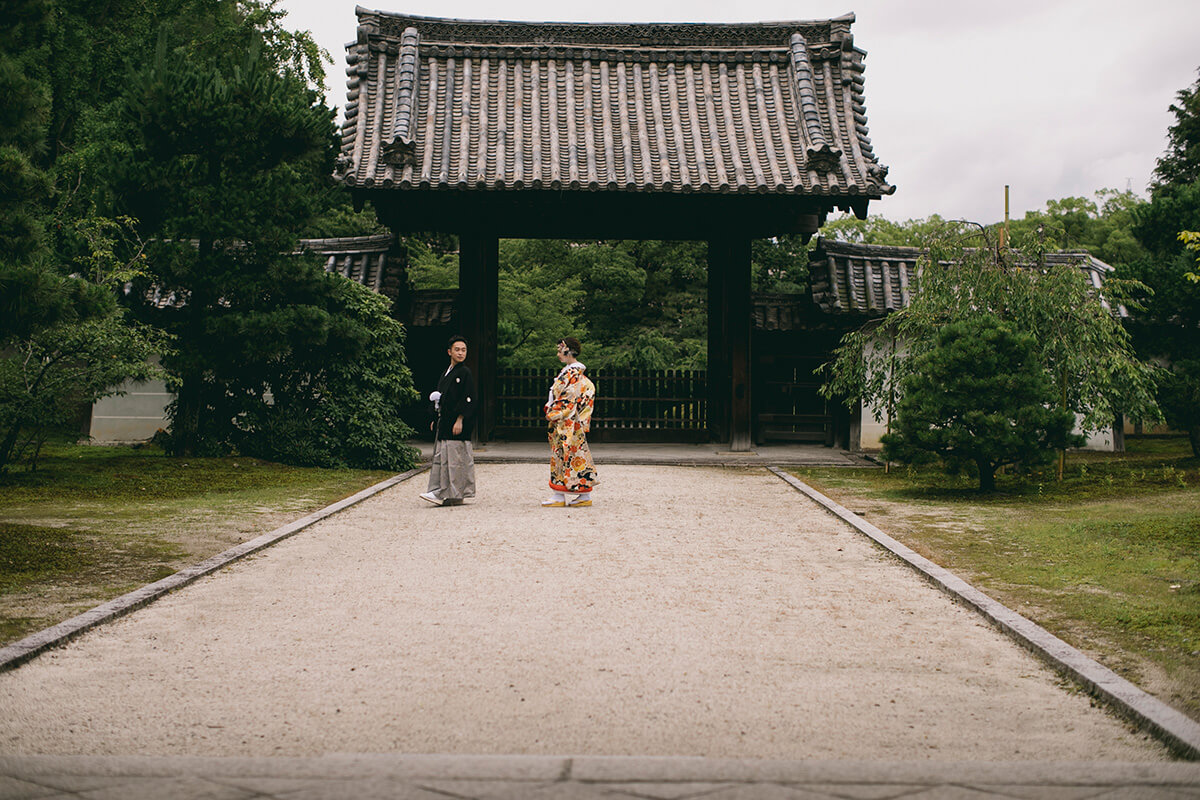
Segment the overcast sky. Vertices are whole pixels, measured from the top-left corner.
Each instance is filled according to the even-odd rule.
[[[871,140],[897,192],[871,204],[870,211],[898,221],[933,214],[987,223],[1003,219],[1004,185],[1011,185],[1010,212],[1015,219],[1057,197],[1090,196],[1101,187],[1145,193],[1156,159],[1166,148],[1166,128],[1174,120],[1168,109],[1179,90],[1195,82],[1200,64],[1200,3],[1193,0],[1004,0],[1000,2],[929,0],[741,0],[618,0],[575,4],[538,0],[404,0],[403,4],[385,5],[364,1],[366,7],[414,15],[493,20],[615,22],[748,22],[829,18],[852,12],[858,17],[852,28],[856,45],[866,51],[865,91]],[[282,0],[287,28],[310,31],[337,61],[329,68],[330,104],[345,105],[344,46],[356,36],[355,0]]]

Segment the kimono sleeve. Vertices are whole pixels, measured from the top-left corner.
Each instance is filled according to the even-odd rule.
[[[571,370],[566,376],[556,378],[553,388],[553,401],[546,406],[545,418],[552,421],[571,417],[573,415],[579,392],[575,380],[575,371]]]

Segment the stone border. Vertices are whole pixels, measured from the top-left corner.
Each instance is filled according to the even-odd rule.
[[[1083,793],[1054,790],[1086,789],[1086,796],[1115,797],[1114,789],[1156,788],[1187,791],[1200,785],[1200,765],[1181,762],[1010,762],[817,760],[809,761],[673,756],[579,756],[354,753],[315,755],[311,757],[179,756],[77,756],[0,754],[0,776],[41,786],[41,791],[28,797],[44,797],[46,778],[140,779],[192,777],[212,781],[218,785],[163,783],[177,795],[198,798],[223,785],[261,791],[263,797],[285,796],[304,789],[295,784],[307,782],[307,796],[346,797],[345,781],[366,781],[395,797],[405,797],[404,785],[432,781],[472,781],[470,796],[596,797],[578,786],[620,792],[620,797],[689,798],[739,786],[749,787],[738,797],[777,797],[772,785],[816,792],[822,797],[899,797],[945,785],[949,792],[938,797],[1084,797]],[[290,783],[276,789],[245,786],[238,779],[285,779]],[[123,797],[165,797],[131,783],[119,786]],[[454,787],[442,785],[434,790],[449,797]]]
[[[768,466],[770,471],[919,572],[924,577],[955,600],[975,610],[1006,634],[1030,650],[1059,672],[1077,683],[1143,730],[1158,738],[1177,754],[1188,759],[1200,759],[1200,724],[1154,697],[1023,616],[991,598],[952,573],[916,553],[881,530],[776,466]]]
[[[319,521],[427,470],[427,464],[394,476],[286,525],[226,550],[198,564],[183,569],[165,578],[125,594],[56,625],[38,632],[0,649],[0,672],[12,670],[40,654],[89,630],[151,603],[170,592],[177,590],[246,556],[259,551],[293,535]]]

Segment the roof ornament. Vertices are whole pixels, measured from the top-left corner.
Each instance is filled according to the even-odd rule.
[[[807,168],[826,173],[840,170],[842,151],[831,145],[825,135],[820,116],[813,76],[806,39],[798,32],[791,35],[790,46],[791,63],[798,93],[804,134],[808,144],[806,148]]]
[[[387,163],[397,166],[413,165],[416,161],[415,145],[413,129],[417,99],[417,79],[419,36],[417,29],[411,26],[405,29],[400,42],[396,75],[397,88],[395,122],[392,138],[382,144],[381,157]]]

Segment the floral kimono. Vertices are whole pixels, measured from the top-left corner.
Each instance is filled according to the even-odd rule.
[[[595,386],[584,374],[585,366],[576,362],[564,367],[554,381],[545,410],[546,419],[550,421],[549,438],[551,449],[551,474],[549,485],[554,491],[576,494],[588,493],[598,481],[594,464],[586,438],[588,432],[595,399]]]

